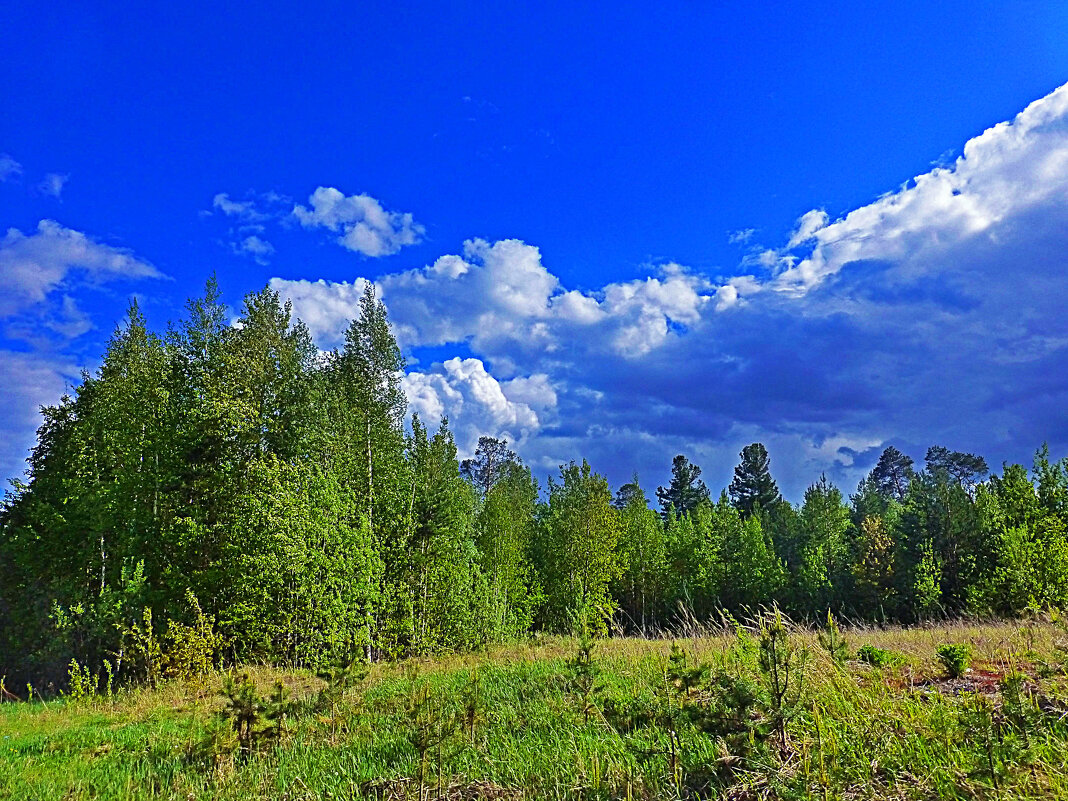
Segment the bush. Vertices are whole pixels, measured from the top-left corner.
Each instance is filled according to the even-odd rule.
[[[900,656],[888,650],[882,649],[870,644],[865,644],[858,649],[857,654],[857,659],[874,667],[881,668],[889,667],[898,664],[902,661]]]
[[[937,651],[938,657],[950,678],[957,678],[964,674],[970,666],[972,656],[970,646],[963,644],[947,644],[939,647]]]

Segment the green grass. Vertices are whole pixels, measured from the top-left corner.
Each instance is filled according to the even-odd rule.
[[[0,798],[28,799],[153,798],[209,799],[418,798],[421,775],[424,797],[473,798],[649,798],[705,797],[754,798],[1068,798],[1068,697],[1060,629],[1045,625],[1000,623],[844,632],[853,653],[865,642],[901,655],[901,664],[879,669],[855,660],[838,666],[821,650],[814,633],[794,632],[793,639],[809,649],[803,696],[787,723],[787,746],[759,736],[763,720],[751,720],[755,738],[718,739],[676,715],[682,697],[667,678],[671,640],[612,639],[597,644],[595,708],[587,719],[568,664],[577,646],[567,638],[547,638],[468,654],[376,666],[332,708],[311,708],[322,682],[306,673],[261,667],[248,669],[263,694],[280,678],[305,708],[286,722],[283,738],[246,755],[238,752],[227,728],[208,736],[223,704],[218,674],[196,685],[171,683],[154,690],[134,689],[107,698],[0,705]],[[690,661],[763,683],[756,659],[732,634],[678,639]],[[973,668],[958,679],[947,679],[936,650],[946,642],[969,645]],[[998,681],[1016,672],[1024,674],[1026,716],[1009,715]],[[428,745],[422,767],[415,743],[434,740],[443,719],[451,722],[442,743]],[[692,704],[709,704],[710,692],[703,684],[687,697]],[[675,759],[665,720],[675,720]],[[642,714],[658,709],[654,726]]]

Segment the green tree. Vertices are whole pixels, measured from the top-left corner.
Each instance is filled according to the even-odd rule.
[[[815,613],[843,603],[848,593],[850,544],[848,535],[851,527],[848,508],[843,504],[841,492],[828,481],[824,474],[821,479],[806,490],[800,514],[802,538],[800,566],[795,578],[798,604],[805,612]]]
[[[729,487],[730,500],[744,517],[752,516],[757,509],[768,510],[782,501],[777,485],[770,474],[770,461],[766,448],[760,443],[753,443],[744,447],[740,454],[741,461],[734,471],[734,477]]]
[[[672,465],[672,477],[668,487],[658,487],[657,493],[664,519],[671,513],[680,516],[688,513],[697,507],[700,503],[709,501],[709,490],[700,478],[701,468],[691,463],[684,455],[680,454],[674,457]]]
[[[617,493],[615,506],[619,511],[620,537],[620,557],[626,567],[618,582],[618,593],[624,614],[642,633],[659,616],[665,588],[667,558],[664,528],[658,516],[648,505],[648,500],[635,475],[633,482]]]
[[[540,601],[540,591],[531,563],[531,550],[536,528],[538,485],[531,472],[516,459],[508,464],[486,494],[476,522],[476,542],[481,558],[481,567],[488,584],[488,615],[493,633],[498,637],[514,637],[529,630]]]
[[[447,419],[443,419],[435,435],[430,438],[417,416],[413,416],[408,452],[413,488],[408,544],[413,615],[412,650],[417,653],[428,653],[441,650],[469,648],[484,641],[487,634],[485,625],[486,587],[474,541],[475,494],[473,489],[460,475],[455,443]]]
[[[561,468],[560,481],[549,479],[549,497],[544,517],[539,560],[546,599],[543,622],[554,631],[570,631],[574,613],[580,608],[589,610],[597,620],[596,627],[602,627],[614,610],[609,591],[611,584],[621,576],[625,567],[618,549],[620,534],[619,512],[612,506],[612,497],[606,478],[594,472],[584,460],[580,466],[573,462]]]

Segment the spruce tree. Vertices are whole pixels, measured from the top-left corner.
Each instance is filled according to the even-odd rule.
[[[729,487],[731,502],[744,517],[751,516],[758,508],[767,512],[782,500],[777,486],[770,474],[769,467],[770,460],[766,448],[760,443],[753,443],[744,447],[740,454],[741,462],[735,469],[733,479]]]
[[[668,487],[658,487],[657,494],[662,510],[662,515],[665,521],[670,513],[677,517],[689,513],[701,503],[709,501],[710,496],[708,488],[700,478],[701,468],[690,462],[684,455],[680,454],[673,458],[671,482]]]

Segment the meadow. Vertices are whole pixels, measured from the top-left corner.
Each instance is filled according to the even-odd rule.
[[[63,699],[0,704],[0,797],[16,799],[289,799],[732,798],[1068,798],[1068,637],[1062,622],[1049,618],[1020,622],[954,623],[908,628],[801,629],[767,615],[751,623],[693,630],[674,639],[538,637],[473,653],[420,658],[318,674],[256,665],[179,682],[79,696],[77,682]]]

